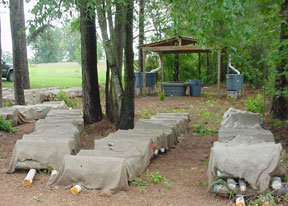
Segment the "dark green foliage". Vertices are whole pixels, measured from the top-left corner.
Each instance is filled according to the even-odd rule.
[[[196,54],[180,54],[179,57],[179,71],[180,69],[179,76],[179,81],[187,81],[190,79],[198,79],[198,73],[197,66],[196,66],[198,63],[198,55]],[[175,55],[171,54],[172,55],[165,55],[164,57],[165,77],[165,81],[171,81],[173,80],[174,70],[175,65],[174,62]],[[201,70],[204,71],[201,73],[204,73],[205,70]]]
[[[251,1],[231,0],[217,1],[213,0],[205,1],[192,1],[188,4],[186,0],[173,1],[169,0],[162,1],[158,0],[148,3],[148,12],[155,23],[154,30],[155,28],[154,38],[161,39],[174,36],[178,34],[186,36],[190,36],[199,39],[199,45],[213,46],[216,48],[225,48],[228,52],[232,54],[232,64],[244,74],[245,83],[249,83],[259,87],[263,85],[264,71],[264,56],[267,56],[266,64],[271,67],[275,65],[275,50],[277,49],[279,29],[279,15],[280,1]],[[180,54],[180,80],[184,81],[193,78],[199,78],[197,70],[198,60],[198,55],[194,54]],[[215,83],[216,77],[216,60],[214,52],[210,56],[211,73],[211,78],[207,78],[207,68],[205,54],[201,54],[201,80],[206,83]],[[174,61],[173,55],[164,55],[165,79],[168,81],[173,79]],[[224,53],[223,58],[222,70],[226,73],[226,56]],[[271,68],[266,76],[268,76],[273,69]],[[222,74],[222,82],[226,79]],[[158,7],[156,12],[155,4]]]
[[[217,132],[216,129],[212,128],[212,129],[202,127],[201,125],[194,125],[193,128],[193,133],[195,133],[202,136],[202,135],[213,134]]]
[[[148,72],[159,67],[159,56],[153,53],[146,58],[146,62],[145,66],[146,68],[146,72]]]
[[[162,101],[163,101],[165,100],[165,96],[164,92],[160,92],[159,94],[158,92],[158,98]]]
[[[170,183],[169,179],[168,179],[162,175],[159,171],[157,171],[154,173],[149,171],[151,170],[147,169],[146,171],[146,175],[145,180],[140,179],[142,178],[137,178],[133,181],[130,182],[129,185],[134,186],[148,186],[150,182],[150,184],[156,183],[160,183],[160,182],[167,185],[168,189],[171,189],[172,187],[172,185]]]
[[[147,181],[143,180],[140,178],[136,178],[136,179],[130,182],[129,185],[134,186],[146,186],[148,184]]]
[[[283,120],[287,120],[288,118],[288,57],[287,59],[288,45],[287,43],[288,39],[288,15],[287,17],[288,9],[288,1],[284,0],[281,5],[280,16],[281,17],[280,34],[279,36],[280,42],[278,50],[278,59],[276,68],[275,87],[275,91],[273,95],[271,114],[272,114],[274,118],[277,118]]]
[[[245,104],[246,108],[247,106],[248,111],[249,111],[262,114],[264,109],[264,106],[263,99],[262,95],[259,94],[255,97],[257,98],[252,97],[248,97],[248,99],[246,103]]]
[[[4,117],[0,116],[0,130],[11,133],[15,133],[19,130],[12,128],[12,121],[10,120],[3,120],[3,118]]]
[[[60,90],[55,98],[56,101],[63,101],[65,102],[67,106],[72,108],[77,106],[78,104],[77,100],[75,100],[69,97],[67,93],[61,90]]]

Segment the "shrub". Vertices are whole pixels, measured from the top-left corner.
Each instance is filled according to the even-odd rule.
[[[154,173],[149,171],[151,170],[147,169],[146,171],[146,175],[145,180],[143,180],[140,178],[136,178],[134,181],[130,182],[130,185],[143,186],[148,186],[150,182],[151,183],[157,183],[162,182],[162,183],[167,185],[168,189],[171,189],[172,187],[172,186],[167,178],[162,175],[159,171],[157,171]]]
[[[264,105],[262,95],[259,94],[255,97],[257,98],[249,97],[248,98],[248,99],[246,103],[245,104],[246,108],[247,106],[248,111],[254,112],[262,114],[264,110]]]
[[[10,120],[3,120],[3,118],[4,117],[0,116],[0,130],[11,133],[16,133],[17,131],[17,129],[12,128],[12,121]]]
[[[75,100],[69,97],[67,93],[61,90],[60,90],[55,98],[56,101],[64,101],[68,107],[72,107],[72,108],[77,106],[78,104],[79,103]]]
[[[214,128],[210,129],[209,128],[205,128],[200,125],[194,125],[193,128],[193,133],[195,133],[201,136],[203,135],[207,135],[216,133],[218,131]]]
[[[165,96],[164,92],[160,92],[159,94],[158,92],[158,96],[161,101],[164,101],[165,100]]]

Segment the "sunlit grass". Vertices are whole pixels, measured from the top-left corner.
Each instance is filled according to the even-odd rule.
[[[30,84],[32,88],[47,87],[80,87],[82,83],[82,76],[81,65],[73,62],[74,63],[51,63],[45,64],[29,65]],[[98,61],[98,79],[100,84],[104,84],[106,76],[106,65],[105,61]],[[7,80],[2,78],[3,85],[4,87],[9,86],[13,86],[13,83],[5,81]]]

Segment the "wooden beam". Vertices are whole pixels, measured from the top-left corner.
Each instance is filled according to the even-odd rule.
[[[161,92],[163,92],[163,89],[162,84],[164,81],[164,72],[163,57],[163,53],[161,52],[159,52],[160,63],[161,73]]]
[[[218,50],[218,59],[217,57],[218,69],[217,77],[218,83],[218,97],[220,97],[220,90],[221,76],[221,50]]]
[[[190,53],[188,54],[199,53],[210,53],[213,51],[205,50],[197,50],[191,51],[192,50],[188,51],[162,51],[163,54],[186,54]]]
[[[191,46],[161,46],[157,47],[142,47],[143,51],[158,52],[164,52],[169,53],[167,52],[173,53],[177,52],[188,53],[204,52],[208,52],[212,50],[214,48],[206,47],[208,48],[203,47]]]
[[[146,58],[147,52],[144,51],[143,54],[143,74],[142,72],[143,78],[143,85],[142,94],[145,95],[146,95]]]

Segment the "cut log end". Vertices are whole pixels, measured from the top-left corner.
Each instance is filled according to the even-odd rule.
[[[32,182],[29,180],[24,180],[23,185],[23,186],[27,188],[32,187]]]

